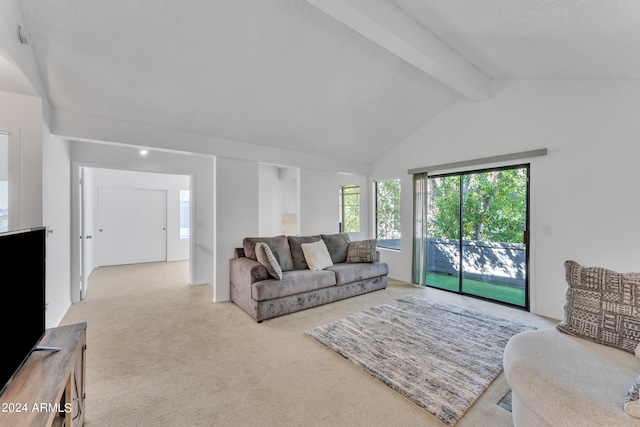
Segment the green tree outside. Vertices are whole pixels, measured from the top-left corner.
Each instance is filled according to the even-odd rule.
[[[376,212],[377,234],[377,239],[382,240],[399,239],[401,235],[401,211],[400,206],[401,202],[400,179],[384,180],[376,182]]]
[[[342,224],[342,232],[360,232],[360,186],[343,186],[339,188],[341,192],[340,205]]]
[[[526,209],[527,177],[526,168],[516,168],[462,175],[437,177],[429,179],[430,189],[428,232],[430,237],[456,239],[460,237],[460,227],[459,218],[463,217],[462,239],[493,242],[522,243],[526,219]]]

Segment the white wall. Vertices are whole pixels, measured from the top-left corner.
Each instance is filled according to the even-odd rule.
[[[353,173],[366,175],[369,171],[369,165],[363,162],[356,162],[334,157],[327,157],[295,151],[274,148],[232,140],[196,134],[136,123],[132,123],[106,119],[58,110],[56,114],[52,131],[56,134],[65,135],[72,139],[113,142],[171,150],[179,149],[186,152],[265,163],[279,164]]]
[[[282,211],[281,214],[281,230],[280,234],[291,235],[300,235],[300,213],[301,209],[300,202],[300,168],[294,167],[280,168],[280,183]]]
[[[267,164],[259,164],[259,232],[259,236],[274,236],[283,234],[292,235],[299,234],[299,223],[298,223],[300,207],[299,184],[299,173],[300,169],[296,167],[278,166]]]
[[[56,326],[70,304],[68,247],[69,243],[69,197],[68,186],[61,187],[68,173],[68,145],[64,140],[52,137],[50,130],[50,108],[31,47],[20,43],[15,33],[22,20],[15,0],[2,0],[0,4],[0,60],[4,73],[0,79],[0,130],[12,132],[12,141],[18,141],[20,146],[19,173],[18,218],[11,220],[12,229],[25,228],[46,225],[55,231],[47,240],[47,300],[46,327]]]
[[[97,225],[97,219],[96,214],[98,210],[97,187],[111,187],[137,189],[162,190],[166,191],[167,197],[167,261],[183,260],[189,258],[189,240],[180,240],[180,190],[189,190],[190,180],[188,175],[179,175],[159,173],[139,172],[123,170],[93,168],[92,197],[91,202],[94,206],[94,212],[93,223]],[[92,236],[99,237],[98,230],[88,230]]]
[[[282,233],[282,215],[283,211],[282,200],[282,188],[280,178],[280,168],[273,165],[259,164],[259,189],[258,193],[259,201],[259,234],[263,236],[278,235]]]
[[[0,92],[0,130],[11,132],[13,137],[18,141],[20,147],[19,174],[20,187],[19,198],[19,219],[13,228],[20,229],[43,225],[42,186],[43,178],[42,174],[43,162],[42,156],[43,144],[43,132],[42,105],[41,98],[4,92]]]
[[[301,169],[300,174],[300,235],[333,234],[339,232],[339,193],[338,174],[312,169]]]
[[[259,228],[259,166],[258,162],[218,157],[216,161],[216,186],[215,227],[216,233],[215,258],[216,262],[214,268],[216,279],[216,285],[214,289],[214,301],[218,302],[230,300],[229,262],[234,256],[234,249],[242,246],[243,237],[253,237],[258,236]]]
[[[573,259],[587,266],[600,266],[622,271],[640,271],[640,229],[637,225],[637,213],[640,209],[638,193],[637,163],[640,156],[640,121],[636,117],[640,107],[640,82],[570,81],[497,81],[494,86],[494,96],[488,101],[476,103],[460,99],[429,122],[374,164],[372,170],[372,179],[398,176],[402,177],[402,220],[403,226],[402,251],[398,253],[383,252],[382,258],[390,264],[391,275],[409,281],[411,272],[411,178],[407,173],[408,169],[542,148],[548,148],[548,156],[531,159],[531,312],[561,319],[566,286],[563,261]],[[551,234],[543,234],[543,227],[550,227]]]
[[[70,216],[69,212],[70,200],[70,176],[69,145],[68,141],[52,136],[45,125],[43,129],[43,216],[43,224],[47,226],[49,230],[47,241],[46,266],[46,299],[48,303],[46,315],[46,327],[56,327],[60,322],[71,304],[70,277]]]
[[[346,185],[361,185],[361,230],[367,234],[369,226],[368,220],[369,202],[367,195],[366,177],[359,175],[350,175],[312,169],[300,169],[300,212],[301,235],[326,234],[339,233],[339,187]]]

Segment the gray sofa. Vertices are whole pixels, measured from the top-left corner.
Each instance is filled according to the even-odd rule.
[[[243,239],[243,247],[236,249],[235,258],[230,260],[230,286],[231,300],[257,322],[369,292],[386,288],[387,284],[388,268],[387,264],[379,261],[379,254],[375,248],[375,241],[351,242],[347,233],[339,233],[330,235],[257,237]],[[320,270],[311,270],[307,262],[302,245],[308,243],[316,243],[322,241],[331,259],[329,266]],[[256,247],[259,242],[265,244],[273,255],[276,270],[281,269],[281,278],[273,274],[273,268],[256,251]]]

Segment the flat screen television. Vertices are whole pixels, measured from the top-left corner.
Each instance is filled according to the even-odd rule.
[[[29,229],[0,233],[0,263],[3,267],[0,304],[0,323],[3,327],[2,340],[2,356],[0,360],[0,395],[2,395],[13,378],[33,350],[37,347],[45,332],[45,309],[46,227],[40,227]]]

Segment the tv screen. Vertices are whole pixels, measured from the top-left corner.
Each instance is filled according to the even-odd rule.
[[[3,327],[2,337],[3,341],[0,368],[0,395],[4,392],[13,377],[43,337],[45,330],[45,271],[46,249],[46,227],[40,227],[31,229],[0,233],[0,262],[3,267],[2,286],[0,304],[0,323]]]

